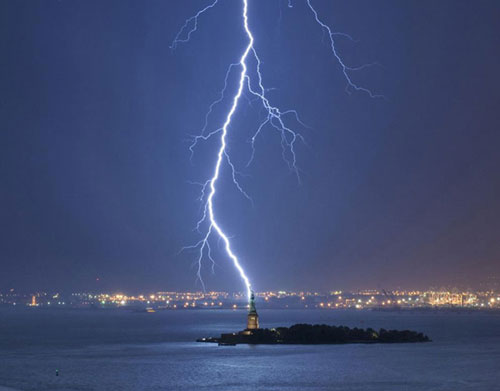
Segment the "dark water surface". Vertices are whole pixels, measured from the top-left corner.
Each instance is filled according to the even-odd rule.
[[[245,321],[245,311],[217,310],[185,310],[139,313],[122,310],[76,310],[0,309],[0,389],[29,390],[125,390],[220,390],[229,391],[252,390],[364,390],[455,390],[500,390],[500,314],[439,312],[435,313],[320,310],[265,310],[260,312],[261,325],[265,327],[287,326],[296,323],[322,323],[360,327],[410,329],[424,332],[434,339],[432,343],[419,344],[299,346],[247,346],[223,347],[192,342],[197,338],[242,329]],[[60,375],[54,376],[57,368]]]

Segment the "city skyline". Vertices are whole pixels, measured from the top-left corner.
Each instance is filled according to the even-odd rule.
[[[261,309],[323,309],[327,310],[350,309],[377,309],[398,310],[463,308],[479,310],[500,310],[500,290],[497,285],[496,289],[470,290],[451,289],[409,290],[396,290],[392,291],[371,289],[353,292],[336,290],[328,292],[300,291],[273,291],[255,292],[255,300]],[[41,292],[22,294],[11,291],[7,293],[0,293],[0,305],[20,308],[25,307],[62,308],[127,309],[154,312],[158,310],[205,309],[230,309],[234,310],[250,308],[246,292],[233,293],[216,291],[208,292],[185,292],[167,291],[153,292],[133,295],[124,293],[110,293],[102,292],[96,293],[82,292],[66,294]]]

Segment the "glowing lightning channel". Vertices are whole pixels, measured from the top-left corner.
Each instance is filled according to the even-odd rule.
[[[236,111],[241,97],[245,89],[261,103],[266,112],[266,116],[259,125],[251,138],[251,156],[246,166],[251,164],[255,155],[255,141],[265,126],[269,125],[277,131],[281,139],[282,156],[291,171],[295,173],[300,183],[299,170],[297,166],[296,153],[296,141],[304,142],[303,136],[291,129],[284,120],[290,116],[302,126],[307,127],[300,119],[296,110],[288,110],[282,111],[277,107],[273,106],[267,98],[261,71],[261,61],[254,46],[254,38],[248,23],[248,0],[242,0],[243,8],[242,12],[243,26],[248,39],[248,43],[238,63],[230,64],[225,76],[224,85],[219,98],[211,104],[205,118],[205,122],[200,134],[192,137],[192,142],[189,148],[192,157],[195,148],[199,142],[207,140],[219,134],[220,146],[217,153],[217,158],[212,177],[203,183],[194,183],[201,187],[200,201],[204,201],[203,214],[196,226],[196,230],[201,233],[202,225],[207,221],[208,227],[200,240],[194,245],[185,247],[182,249],[198,249],[197,269],[197,278],[205,289],[201,274],[201,267],[205,252],[212,265],[212,272],[216,263],[211,254],[210,237],[215,232],[220,240],[224,242],[225,251],[238,271],[245,285],[248,299],[251,293],[251,284],[231,246],[229,238],[216,220],[213,203],[216,192],[216,185],[219,178],[222,164],[226,162],[230,169],[234,185],[247,199],[252,200],[239,183],[236,175],[241,175],[235,168],[228,153],[226,139],[231,122]],[[231,107],[221,128],[206,133],[210,116],[215,106],[223,101],[228,83],[228,78],[233,68],[238,66],[242,69],[239,75],[238,89],[233,97]],[[321,21],[310,0],[305,0],[314,16],[315,20],[329,36],[331,50],[340,65],[347,84],[347,92],[351,89],[365,93],[374,98],[383,96],[374,94],[369,90],[354,83],[348,72],[362,69],[375,64],[368,64],[357,67],[350,67],[345,64],[336,49],[334,39],[336,35],[345,36],[352,40],[348,34],[333,32],[330,27]],[[218,0],[216,0],[185,21],[170,47],[174,50],[178,44],[188,42],[198,27],[198,18],[207,11],[217,5]],[[257,76],[257,80],[254,84],[248,72],[247,60],[250,54],[255,59],[256,65],[254,70]],[[292,8],[292,0],[288,0],[288,7]]]
[[[228,156],[226,152],[226,138],[229,125],[235,112],[244,87],[244,82],[247,75],[247,69],[246,60],[249,53],[253,46],[254,39],[248,27],[248,18],[247,13],[248,7],[247,0],[243,0],[244,4],[243,13],[244,27],[249,39],[249,42],[239,62],[241,66],[241,73],[237,92],[233,99],[233,103],[224,123],[222,128],[221,143],[217,156],[217,160],[213,176],[209,181],[210,191],[207,200],[210,224],[207,236],[204,238],[206,243],[213,228],[224,242],[226,251],[239,273],[245,284],[247,292],[247,297],[250,297],[251,291],[251,285],[249,280],[239,262],[238,258],[232,251],[229,239],[217,223],[215,217],[213,205],[213,198],[216,192],[215,185],[219,177],[220,169],[224,156]],[[232,166],[229,159],[228,163]]]
[[[248,27],[248,5],[247,0],[243,0],[243,18],[245,30],[249,39],[249,42],[239,61],[241,68],[240,76],[237,93],[233,98],[233,102],[230,110],[222,127],[222,131],[220,140],[221,144],[217,155],[217,159],[214,172],[212,178],[207,182],[210,188],[203,217],[198,224],[206,218],[207,208],[210,224],[207,233],[201,241],[196,245],[200,246],[200,253],[199,266],[202,258],[205,247],[210,251],[209,238],[213,229],[224,242],[226,252],[234,264],[245,284],[248,299],[251,293],[251,285],[249,279],[240,264],[238,258],[232,250],[229,239],[218,224],[215,218],[213,205],[213,201],[216,191],[216,183],[219,178],[220,169],[225,156],[229,165],[234,168],[227,156],[226,147],[226,137],[230,123],[238,105],[239,100],[242,94],[247,74],[247,69],[246,60],[250,51],[253,46],[254,39]],[[207,9],[206,8],[197,14],[196,18]],[[213,7],[217,1],[212,4]],[[174,45],[178,39],[177,36]],[[201,272],[199,268],[198,274]]]

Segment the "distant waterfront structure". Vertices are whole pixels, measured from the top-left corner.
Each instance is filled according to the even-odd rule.
[[[247,330],[254,330],[259,328],[259,321],[258,316],[255,305],[255,296],[253,290],[251,293],[249,310],[247,318]]]

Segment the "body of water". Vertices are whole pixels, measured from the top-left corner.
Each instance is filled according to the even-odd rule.
[[[283,391],[357,390],[362,391],[500,390],[500,314],[455,312],[391,312],[332,310],[260,310],[261,327],[288,326],[295,323],[322,323],[366,328],[409,329],[425,332],[434,342],[419,344],[328,345],[310,346],[289,345],[235,346],[224,347],[193,342],[197,338],[243,329],[247,314],[241,310],[184,310],[141,313],[124,310],[69,310],[13,309],[0,309],[0,390],[51,391],[61,390],[82,391],[100,390],[140,391],[144,390]]]

